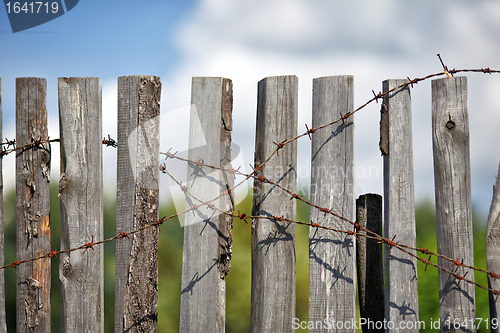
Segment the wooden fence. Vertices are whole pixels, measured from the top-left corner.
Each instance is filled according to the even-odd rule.
[[[416,249],[411,104],[408,80],[388,80],[383,82],[383,92],[373,100],[381,99],[380,146],[384,163],[384,196],[369,194],[354,199],[354,139],[353,76],[322,77],[313,81],[312,127],[299,136],[309,136],[312,144],[310,202],[297,195],[297,158],[298,78],[294,76],[266,77],[258,85],[254,172],[244,178],[254,180],[252,214],[234,213],[234,174],[238,172],[231,165],[232,81],[224,78],[195,77],[192,82],[191,111],[190,136],[186,184],[179,183],[186,196],[182,277],[180,332],[224,332],[226,308],[225,279],[231,268],[233,218],[251,221],[252,250],[251,332],[288,332],[303,326],[295,317],[296,223],[309,224],[309,318],[306,322],[310,332],[354,332],[356,325],[356,289],[359,293],[360,316],[375,324],[361,327],[366,332],[382,330],[380,322],[392,332],[418,332],[419,318],[417,279],[417,260],[418,253],[433,254],[425,249]],[[50,258],[59,254],[60,265],[62,332],[104,332],[104,303],[103,242],[116,240],[115,332],[155,332],[158,318],[158,226],[168,219],[159,219],[159,172],[169,172],[159,164],[160,78],[153,76],[118,77],[117,192],[116,237],[103,241],[102,87],[100,78],[58,78],[60,139],[50,141],[47,135],[46,80],[38,78],[18,78],[16,82],[16,148],[12,148],[13,142],[5,143],[3,155],[16,151],[17,233],[17,261],[6,266],[17,269],[17,332],[51,332]],[[442,331],[475,332],[475,326],[464,327],[463,323],[475,318],[474,273],[466,274],[473,262],[471,191],[466,76],[432,80],[432,118],[438,247],[440,317]],[[51,251],[50,244],[49,192],[51,159],[50,143],[60,140],[61,154],[59,189],[61,216],[61,251]],[[497,179],[488,225],[488,271],[500,272],[499,226],[500,222],[500,185]],[[489,275],[491,318],[496,318],[500,308],[496,299],[500,284],[495,273]],[[0,331],[6,331],[4,269],[0,273]],[[296,199],[310,204],[310,221],[296,221]],[[3,263],[3,204],[0,200],[0,267]],[[3,180],[0,172],[0,198],[3,194]],[[167,151],[166,158],[178,158]]]

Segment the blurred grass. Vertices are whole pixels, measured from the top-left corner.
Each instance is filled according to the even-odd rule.
[[[429,327],[431,320],[436,321],[439,317],[439,288],[438,271],[435,267],[428,266],[426,271],[424,263],[419,262],[417,268],[419,291],[419,308],[420,320],[425,322],[426,326],[426,330],[421,331],[431,331]],[[417,247],[422,247],[426,248],[437,253],[436,222],[435,211],[432,203],[425,202],[418,205],[416,211],[417,235]],[[477,215],[473,214],[474,257],[474,265],[479,268],[486,269],[486,223],[481,221]],[[478,287],[475,288],[476,310],[476,318],[482,318],[483,320],[490,317],[489,310],[488,292]],[[476,282],[487,287],[487,279],[485,274],[476,272],[474,277]],[[477,332],[489,332],[484,322],[479,327]],[[431,261],[436,264],[438,259],[434,258]]]
[[[105,332],[114,332],[114,269],[115,261],[114,257],[115,249],[115,242],[105,243],[104,273],[105,277],[105,282],[104,286],[105,292]],[[16,261],[16,204],[15,191],[11,191],[4,196],[5,242],[5,262],[10,263]],[[60,325],[61,321],[60,308],[59,259],[53,256],[51,266],[51,332],[61,332]],[[16,332],[16,269],[10,268],[5,270],[6,292],[6,315],[8,332]],[[55,184],[50,187],[51,197],[50,203],[51,245],[52,249],[60,249],[60,216],[58,192],[58,188]],[[115,229],[115,202],[104,195],[104,210],[103,214],[104,232],[104,238],[112,237],[116,234]]]
[[[176,218],[162,224],[159,239],[159,279],[158,332],[177,332],[179,328],[183,230]],[[251,227],[239,219],[235,219],[233,233],[233,254],[230,273],[227,277],[226,296],[227,301],[226,332],[230,333],[235,332],[241,333],[250,332],[251,245]],[[308,321],[308,277],[309,273],[308,242],[308,227],[297,225],[296,260],[296,318]],[[429,266],[425,272],[425,265],[418,263],[420,321],[426,321],[426,332],[431,319],[436,320],[439,316],[438,271],[434,268]],[[436,238],[435,215],[433,205],[429,203],[422,203],[417,206],[416,214],[417,226],[417,245],[436,251]],[[105,243],[105,332],[113,332],[114,318],[114,258],[115,242]],[[6,193],[4,206],[5,212],[5,263],[15,262],[15,192]],[[8,332],[15,332],[15,317],[16,270],[11,268],[5,270],[6,284],[6,305],[8,324]],[[52,265],[52,332],[60,332],[60,298],[58,272],[59,259],[53,258]],[[474,215],[474,240],[475,266],[486,269],[485,243],[486,226]],[[51,207],[52,249],[60,248],[60,232],[59,201],[57,195],[57,187],[53,186],[51,190]],[[115,211],[116,203],[104,196],[104,231],[106,239],[115,235]],[[476,287],[476,306],[477,318],[489,318],[488,295],[484,290]],[[297,201],[297,218],[302,221],[309,221],[309,207]],[[168,216],[175,213],[175,206],[171,203],[167,202],[160,205],[160,216]],[[251,197],[248,197],[235,208],[247,213],[251,212]],[[487,286],[486,276],[477,273],[475,277],[477,282]],[[487,332],[483,323],[478,332]],[[307,330],[297,330],[297,332],[307,332]]]

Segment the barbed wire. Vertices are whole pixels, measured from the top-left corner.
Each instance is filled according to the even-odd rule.
[[[42,145],[46,143],[50,144],[50,143],[54,142],[60,142],[60,139],[50,139],[49,137],[46,139],[42,139],[41,137],[37,139],[32,138],[30,143],[21,146],[17,146],[16,139],[11,140],[5,139],[7,141],[0,143],[2,148],[0,152],[0,159],[7,155],[15,151],[22,151],[30,149],[47,149]]]
[[[198,168],[206,167],[211,169],[224,171],[233,174],[244,176],[246,180],[250,178],[276,187],[290,195],[291,199],[295,199],[317,209],[326,214],[329,214],[351,224],[355,230],[346,230],[333,228],[322,225],[319,221],[315,222],[305,222],[279,216],[249,215],[245,213],[232,214],[217,208],[212,208],[222,213],[242,220],[247,223],[246,219],[265,219],[277,221],[283,221],[331,231],[357,237],[362,237],[375,240],[382,244],[387,244],[390,250],[395,248],[415,258],[426,265],[430,265],[436,268],[454,276],[457,280],[476,285],[478,287],[490,291],[497,296],[500,296],[500,291],[483,286],[474,281],[466,279],[467,271],[463,276],[457,273],[460,267],[484,273],[496,279],[500,277],[497,273],[488,271],[471,265],[464,264],[463,260],[455,259],[449,257],[432,251],[426,248],[409,246],[395,241],[396,234],[392,239],[387,237],[383,237],[354,221],[352,221],[336,213],[331,209],[319,206],[291,191],[281,185],[255,173],[247,174],[234,169],[225,169],[206,164],[200,161],[193,161],[184,158],[178,157],[174,154],[168,154],[169,158],[174,158],[194,165]],[[448,261],[458,269],[451,271],[430,261],[433,256]],[[190,205],[193,210],[197,209],[204,204],[200,199],[194,196],[187,190],[182,189],[186,196],[189,196],[201,203],[194,205]],[[181,186],[184,186],[178,181],[162,166],[161,170],[168,175],[176,183]],[[408,250],[412,250],[430,256],[429,259],[419,257]]]
[[[115,236],[94,242],[93,236],[90,242],[74,248],[60,251],[52,250],[45,254],[28,259],[15,261],[0,268],[3,269],[42,259],[55,257],[59,254],[82,250],[84,253],[95,246],[116,240],[121,240],[151,227],[159,227],[165,222],[189,212],[194,212],[202,206],[206,206],[219,212],[239,219],[247,223],[246,219],[267,219],[277,221],[283,221],[346,234],[346,236],[362,237],[375,240],[379,243],[388,245],[391,251],[394,247],[428,266],[432,266],[455,277],[458,282],[463,281],[488,291],[495,295],[500,297],[500,291],[483,286],[476,282],[466,278],[468,271],[462,275],[458,274],[458,269],[462,267],[467,269],[484,273],[496,279],[500,277],[499,274],[476,267],[464,264],[463,260],[450,258],[422,247],[419,248],[395,242],[395,234],[392,239],[380,235],[336,213],[331,209],[319,206],[280,185],[266,178],[258,173],[274,155],[279,155],[279,150],[286,145],[307,135],[312,140],[311,134],[318,130],[326,128],[339,122],[345,122],[352,115],[374,102],[397,90],[409,87],[434,77],[445,76],[450,77],[458,73],[483,73],[487,74],[500,73],[500,70],[493,70],[489,68],[469,69],[455,69],[449,70],[438,53],[444,71],[412,79],[408,77],[408,81],[383,93],[372,90],[374,97],[352,111],[342,115],[337,119],[314,128],[310,128],[305,124],[306,132],[278,143],[274,142],[277,147],[260,165],[251,166],[253,173],[247,174],[233,168],[227,169],[205,164],[202,160],[194,161],[180,157],[174,153],[170,153],[171,149],[164,153],[160,153],[168,158],[177,159],[197,168],[204,167],[229,173],[234,176],[239,175],[245,178],[232,187],[222,191],[218,196],[207,201],[203,201],[191,194],[185,185],[175,179],[168,171],[165,164],[159,166],[161,172],[168,175],[180,188],[186,196],[194,199],[199,203],[190,205],[186,210],[153,221],[139,228],[129,231],[119,231]],[[250,179],[270,184],[285,192],[293,199],[298,200],[325,213],[340,219],[352,225],[355,230],[344,230],[332,228],[323,225],[318,221],[305,222],[278,216],[249,215],[238,210],[238,214],[228,212],[218,209],[213,202],[230,193]],[[42,144],[46,143],[59,142],[59,139],[52,139],[32,138],[31,143],[17,147],[15,139],[0,143],[1,147],[0,158],[15,151],[22,150],[44,148]],[[432,257],[441,258],[452,263],[457,268],[453,271],[430,261]],[[108,134],[108,139],[104,138],[101,144],[117,148],[117,143]],[[419,257],[416,253],[429,255],[429,259]]]

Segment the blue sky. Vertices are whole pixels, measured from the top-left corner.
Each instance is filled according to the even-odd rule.
[[[30,75],[43,76],[98,76],[104,79],[121,75],[152,72],[166,74],[178,57],[178,53],[173,45],[173,33],[181,18],[189,11],[193,1],[111,1],[81,0],[73,10],[58,18],[40,26],[14,34],[12,34],[5,9],[0,10],[0,29],[2,44],[0,54],[2,61],[2,77]]]
[[[354,76],[356,107],[372,97],[372,90],[381,91],[381,81],[390,78],[411,78],[442,70],[436,54],[440,52],[449,68],[500,68],[500,5],[498,1],[432,0],[410,1],[386,0],[374,1],[276,0],[118,1],[80,0],[79,4],[68,13],[52,21],[24,32],[12,34],[4,8],[0,8],[0,75],[2,82],[4,137],[14,138],[15,78],[25,76],[46,77],[48,85],[49,130],[51,137],[58,137],[57,108],[57,76],[97,76],[103,79],[103,135],[116,136],[116,79],[122,75],[145,74],[159,75],[162,79],[162,114],[166,115],[162,121],[162,149],[183,150],[176,147],[187,132],[186,108],[189,104],[191,76],[221,76],[231,78],[234,84],[234,128],[233,141],[242,148],[242,163],[247,166],[253,159],[257,81],[267,76],[293,74],[299,77],[299,131],[303,131],[305,123],[310,124],[312,79],[320,76],[349,74]],[[500,140],[500,75],[470,74],[469,79],[469,99],[473,201],[483,215],[487,214],[500,158],[500,149],[496,148]],[[431,131],[430,81],[421,83],[412,90],[415,180],[415,192],[417,200],[433,199],[434,190]],[[378,148],[378,129],[379,105],[372,105],[356,115],[356,181],[359,192],[382,192],[382,161]],[[299,182],[307,184],[310,155],[309,139],[299,142],[299,165],[304,171]],[[54,147],[52,168],[57,177],[59,151]],[[113,165],[115,156],[109,149],[105,151],[105,163]],[[7,155],[5,175],[13,169],[13,159]],[[104,179],[116,179],[116,174],[110,173]],[[184,126],[170,126],[173,119]],[[114,192],[112,180],[106,187]]]

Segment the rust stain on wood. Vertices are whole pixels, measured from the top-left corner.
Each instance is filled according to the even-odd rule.
[[[49,215],[42,215],[40,219],[41,229],[42,235],[50,236],[50,220]]]
[[[47,279],[47,273],[50,269],[50,259],[46,258],[35,261],[37,262],[33,264],[32,277],[32,278],[37,281],[39,287],[43,288],[43,287],[47,285],[51,281],[46,281]],[[37,253],[37,256],[40,256],[44,254],[40,252],[41,253]]]

